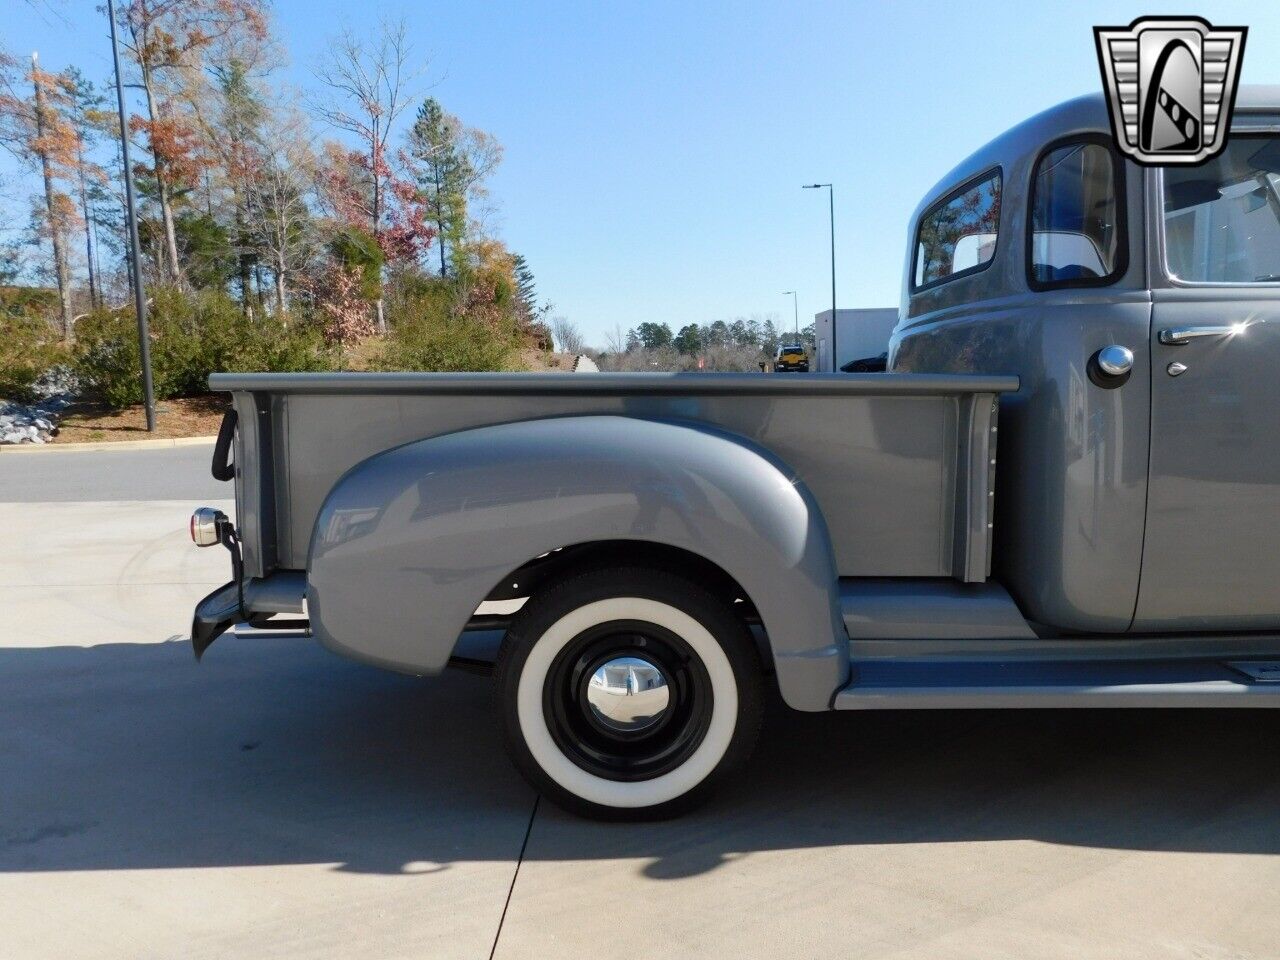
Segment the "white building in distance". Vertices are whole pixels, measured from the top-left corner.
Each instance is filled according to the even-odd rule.
[[[833,364],[831,348],[832,338],[831,309],[815,314],[816,371],[833,372],[841,366],[854,360],[877,356],[887,351],[889,338],[897,322],[898,307],[885,308],[838,309],[835,343],[838,356]]]

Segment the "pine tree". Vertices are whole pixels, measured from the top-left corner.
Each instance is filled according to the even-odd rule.
[[[483,195],[484,180],[500,160],[501,148],[491,136],[477,129],[465,127],[458,118],[446,112],[435,98],[428,98],[421,106],[408,137],[408,154],[417,183],[424,197],[428,215],[435,227],[439,251],[441,276],[449,276],[451,265],[455,273],[465,264],[464,254],[469,232],[468,209],[469,201]]]
[[[700,328],[695,324],[688,324],[680,329],[674,338],[674,346],[682,355],[693,355],[698,353],[702,346],[702,340]]]
[[[551,304],[538,305],[535,279],[525,257],[520,254],[512,254],[512,264],[516,287],[515,296],[518,311],[524,324],[528,324],[540,321],[552,308]]]

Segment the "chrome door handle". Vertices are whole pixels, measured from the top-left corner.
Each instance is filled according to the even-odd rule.
[[[1245,324],[1231,324],[1229,325],[1212,325],[1177,327],[1163,329],[1158,332],[1159,343],[1166,345],[1184,345],[1197,338],[1230,336],[1243,331]]]

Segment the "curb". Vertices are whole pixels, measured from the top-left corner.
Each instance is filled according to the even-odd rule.
[[[0,444],[0,453],[22,453],[73,452],[170,448],[210,444],[215,442],[216,436],[199,437],[167,438],[123,441],[81,442],[62,443],[56,442],[41,444],[30,443],[22,444]]]

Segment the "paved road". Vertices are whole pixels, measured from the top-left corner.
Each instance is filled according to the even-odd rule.
[[[168,448],[122,450],[78,451],[51,449],[28,452],[0,451],[0,503],[13,502],[156,500],[184,500],[202,502],[209,499],[234,497],[230,483],[213,480],[210,471],[212,443]]]
[[[507,764],[494,731],[487,680],[457,672],[423,681],[340,660],[306,641],[219,640],[197,667],[181,637],[192,598],[225,578],[224,558],[185,546],[181,520],[209,489],[180,490],[179,475],[149,479],[166,499],[100,501],[101,489],[141,488],[153,457],[112,452],[112,461],[66,460],[51,490],[93,502],[0,503],[0,583],[6,583],[0,653],[0,957],[148,957],[591,958],[1071,958],[1272,958],[1280,955],[1280,716],[1269,712],[1115,712],[799,715],[774,704],[747,777],[713,806],[676,822],[636,826],[584,823],[539,804]],[[25,456],[0,457],[0,477]]]

